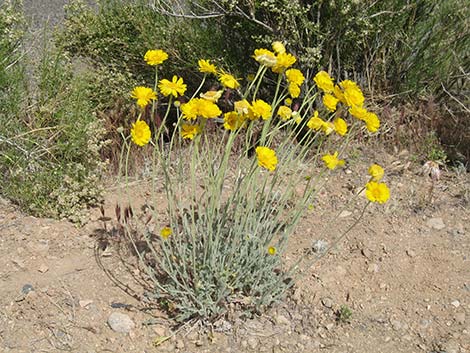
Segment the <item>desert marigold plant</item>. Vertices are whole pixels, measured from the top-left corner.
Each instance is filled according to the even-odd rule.
[[[195,69],[202,77],[200,87],[189,95],[183,78],[176,75],[170,80],[158,80],[159,66],[169,57],[159,50],[150,50],[143,56],[147,64],[155,67],[155,90],[141,85],[130,92],[139,107],[144,108],[151,103],[153,109],[141,109],[139,117],[132,125],[129,136],[124,133],[123,161],[126,176],[130,148],[134,146],[152,149],[152,167],[150,216],[138,226],[129,221],[131,211],[124,212],[121,228],[131,242],[153,288],[146,296],[166,305],[178,322],[193,318],[212,320],[225,313],[230,304],[241,306],[241,310],[260,310],[281,299],[293,284],[301,261],[289,266],[284,257],[291,234],[304,213],[310,209],[324,175],[334,177],[347,162],[347,144],[360,132],[375,132],[381,126],[378,117],[364,106],[364,95],[356,83],[348,80],[337,83],[325,70],[317,73],[312,82],[307,82],[303,73],[295,67],[296,59],[281,42],[274,42],[272,51],[261,47],[251,55],[258,72],[244,84],[226,69],[218,68],[206,59],[199,60]],[[369,170],[370,181],[365,185],[365,207],[372,203],[385,203],[390,197],[389,188],[381,180],[385,171],[375,163]],[[158,191],[161,186],[164,190],[166,209],[161,211]],[[272,91],[260,89],[268,82],[276,82]],[[170,113],[177,119],[167,126]],[[159,113],[160,125],[154,124]],[[143,242],[147,250],[141,251]]]

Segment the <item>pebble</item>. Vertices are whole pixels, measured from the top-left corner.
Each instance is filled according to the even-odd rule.
[[[284,316],[280,314],[275,317],[275,322],[279,325],[290,325],[290,321]]]
[[[362,250],[361,248],[361,252],[363,256],[369,259],[373,258],[372,257],[372,252],[371,250],[367,248],[363,248]]]
[[[445,225],[442,219],[443,218],[430,218],[426,223],[426,225],[430,228],[438,230],[441,230],[445,228]]]
[[[248,347],[253,350],[256,349],[259,343],[258,339],[254,337],[250,337],[249,339],[248,337],[247,343]]]
[[[162,337],[167,335],[167,331],[165,326],[161,325],[155,325],[153,328],[153,330],[157,336]],[[196,338],[197,340],[197,335]]]
[[[352,215],[352,212],[346,210],[342,211],[339,215],[339,218],[346,218]]]
[[[91,300],[79,300],[79,305],[81,308],[85,308],[91,304],[92,303],[94,302]]]
[[[38,270],[40,273],[44,273],[48,271],[49,269],[47,265],[43,264],[41,264],[38,269]]]
[[[131,331],[135,326],[134,322],[131,319],[128,315],[121,313],[117,312],[113,312],[108,318],[108,324],[113,331],[121,333],[127,333]]]
[[[328,246],[328,242],[325,241],[320,239],[320,240],[315,241],[312,246],[313,251],[317,253],[323,253],[327,250]]]
[[[403,326],[401,322],[397,320],[390,320],[390,322],[392,326],[392,328],[396,331],[397,331],[401,330]]]
[[[460,302],[457,300],[455,300],[451,302],[451,305],[455,307],[456,308],[458,308],[460,306]]]
[[[333,304],[333,303],[332,299],[327,297],[328,298],[324,298],[321,300],[323,305],[328,308],[332,308]]]
[[[416,252],[412,250],[406,250],[406,254],[410,257],[412,258],[416,256]]]
[[[367,270],[368,272],[372,272],[377,273],[379,270],[379,266],[377,264],[373,263],[369,265]]]
[[[23,294],[27,294],[32,291],[34,291],[34,287],[30,284],[26,284],[22,287],[21,292]]]

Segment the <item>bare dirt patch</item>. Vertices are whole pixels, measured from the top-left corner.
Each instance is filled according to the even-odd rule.
[[[363,220],[338,246],[308,269],[287,300],[260,316],[245,318],[235,312],[220,320],[210,329],[191,324],[175,332],[173,322],[142,296],[143,289],[138,272],[130,270],[113,254],[96,253],[96,239],[90,235],[101,226],[99,209],[94,210],[90,222],[80,229],[67,222],[36,218],[22,214],[5,200],[0,205],[0,350],[6,352],[53,352],[60,351],[83,352],[264,352],[470,352],[470,215],[468,201],[470,186],[468,175],[445,172],[433,192],[432,203],[429,197],[430,178],[419,174],[420,166],[408,163],[405,153],[397,157],[381,154],[376,156],[386,167],[387,181],[392,191],[392,199],[383,207],[373,205],[367,210]],[[360,184],[370,161],[350,159],[349,166],[335,175],[325,192],[320,195],[314,208],[306,214],[292,239],[289,258],[311,249],[320,240],[331,244],[333,238],[349,225],[360,211],[353,205],[342,211],[343,199]],[[131,320],[131,326],[123,329],[124,333],[111,329],[109,320],[112,313],[123,313]],[[111,214],[118,196],[114,188],[107,196],[107,213]],[[327,223],[338,211],[341,215],[334,223]],[[136,198],[146,198],[145,191]],[[114,273],[114,281],[106,272]],[[155,345],[169,336],[165,342]]]

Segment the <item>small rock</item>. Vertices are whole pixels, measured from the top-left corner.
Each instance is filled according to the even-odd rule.
[[[92,303],[94,302],[91,300],[79,300],[79,305],[81,308],[85,308],[91,304]]]
[[[457,300],[455,300],[451,302],[451,305],[455,307],[456,308],[458,308],[460,306],[460,302]]]
[[[384,341],[387,343],[388,342],[392,339],[390,338],[392,337],[389,336],[385,337]]]
[[[415,251],[411,250],[407,250],[406,253],[408,256],[412,258],[416,256],[416,255]]]
[[[275,317],[275,322],[279,325],[289,325],[291,324],[289,320],[284,316],[280,314]]]
[[[333,304],[333,300],[330,298],[326,297],[321,300],[323,305],[328,308],[332,308]]]
[[[397,320],[390,320],[390,322],[392,326],[392,328],[396,331],[397,331],[401,330],[403,326],[401,322]]]
[[[184,341],[180,339],[178,340],[177,340],[175,345],[177,349],[184,349],[185,347]]]
[[[16,266],[22,270],[24,270],[26,267],[24,261],[18,258],[14,258],[16,259],[12,259],[12,261]]]
[[[167,331],[165,326],[161,325],[155,325],[153,328],[153,330],[157,336],[162,337],[167,336]],[[197,340],[197,335],[196,338]]]
[[[201,340],[199,339],[195,341],[194,344],[198,347],[204,346],[202,345],[205,343]]]
[[[368,272],[372,272],[377,273],[379,270],[379,266],[377,264],[373,263],[369,265],[367,270]]]
[[[132,330],[135,326],[134,322],[131,319],[128,315],[121,313],[117,312],[113,312],[108,318],[108,324],[113,331],[121,333],[127,333]]]
[[[299,337],[301,341],[309,341],[310,339],[310,337],[304,334],[301,334]]]
[[[48,271],[49,269],[47,265],[43,264],[38,268],[38,270],[40,273],[44,273]]]
[[[342,211],[339,215],[339,218],[346,218],[352,215],[352,212],[346,210]]]
[[[26,284],[22,287],[21,292],[23,294],[27,294],[32,291],[34,291],[34,287],[30,284]]]
[[[465,324],[466,317],[465,312],[459,312],[461,313],[457,313],[454,317],[454,318],[457,323],[462,325]]]
[[[328,323],[330,324],[325,325],[325,328],[329,331],[330,331],[334,328],[334,324],[332,323]]]
[[[327,250],[328,246],[328,242],[327,242],[323,240],[318,240],[314,242],[312,246],[313,251],[317,253],[323,253]]]
[[[442,219],[443,218],[430,218],[426,223],[426,225],[430,228],[438,230],[441,230],[445,228],[445,225]]]
[[[369,259],[373,258],[372,257],[372,252],[371,250],[367,248],[363,248],[362,250],[361,248],[361,252],[363,256]]]

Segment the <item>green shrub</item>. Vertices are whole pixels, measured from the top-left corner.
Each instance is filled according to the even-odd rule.
[[[63,54],[53,48],[46,47],[39,53],[40,59],[33,59],[35,64],[29,64],[24,54],[26,38],[21,30],[15,28],[23,22],[20,12],[10,3],[0,9],[0,28],[2,32],[0,43],[0,126],[0,172],[3,176],[0,182],[0,192],[34,215],[61,218],[65,217],[78,222],[84,221],[87,206],[98,202],[101,194],[100,178],[104,168],[100,155],[104,134],[102,123],[96,118],[90,98],[93,94],[91,77],[74,73],[74,68]]]

